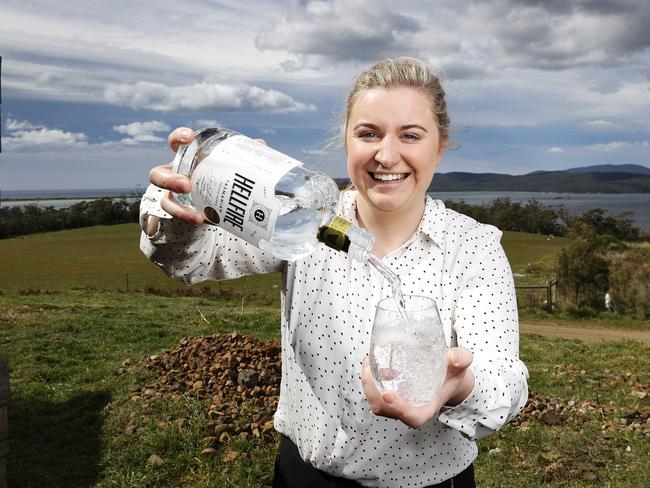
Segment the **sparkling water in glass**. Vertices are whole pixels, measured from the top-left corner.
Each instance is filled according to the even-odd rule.
[[[404,295],[404,306],[407,321],[403,320],[399,307],[399,303],[392,297],[381,300],[377,305],[370,346],[370,359],[371,371],[375,382],[381,391],[395,391],[411,405],[420,405],[430,402],[444,381],[447,369],[447,349],[441,320],[435,301],[428,297],[409,295]]]

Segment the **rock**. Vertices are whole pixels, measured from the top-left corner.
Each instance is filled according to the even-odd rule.
[[[237,383],[248,388],[252,388],[258,385],[259,381],[259,374],[256,370],[248,369],[244,369],[239,372],[237,378]]]
[[[218,436],[224,432],[225,432],[231,428],[232,427],[228,424],[219,424],[214,426],[214,434]]]
[[[223,462],[228,463],[233,461],[239,456],[239,452],[235,451],[230,451],[224,456],[223,461]]]
[[[548,425],[558,425],[562,423],[562,417],[557,412],[551,411],[547,411],[540,416],[540,420],[544,423]]]
[[[200,454],[201,457],[209,458],[214,457],[216,457],[218,453],[218,450],[214,448],[210,447],[203,449]]]
[[[153,465],[160,466],[164,464],[165,464],[165,462],[161,457],[156,454],[151,454],[147,460],[147,463]]]

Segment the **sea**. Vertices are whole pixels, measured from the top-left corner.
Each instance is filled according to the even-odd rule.
[[[646,232],[650,232],[650,193],[570,193],[522,192],[464,191],[466,192],[435,192],[429,194],[434,198],[444,200],[463,201],[472,205],[487,204],[498,198],[507,197],[516,202],[524,203],[530,200],[535,200],[545,207],[557,209],[563,206],[572,214],[578,215],[589,209],[602,208],[609,214],[614,215],[632,211],[630,217],[635,224]],[[0,193],[0,207],[34,204],[43,207],[65,208],[81,201],[102,198],[124,198],[128,201],[134,201],[140,198],[144,190],[143,186],[133,188],[86,189],[68,190],[43,190],[11,191],[5,190]]]
[[[103,198],[124,199],[129,202],[135,201],[141,198],[145,188],[139,186],[134,188],[81,189],[63,190],[4,190],[0,192],[0,206],[5,207],[31,205],[37,205],[43,208],[50,207],[57,209],[67,208],[79,202],[93,200]]]

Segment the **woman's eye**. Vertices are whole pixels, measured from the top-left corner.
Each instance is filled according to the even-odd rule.
[[[359,134],[359,137],[362,139],[373,139],[377,137],[377,135],[375,132],[369,131],[367,132],[363,132]]]
[[[408,141],[414,141],[419,140],[419,136],[415,134],[411,133],[406,133],[408,134],[404,134],[402,137]]]

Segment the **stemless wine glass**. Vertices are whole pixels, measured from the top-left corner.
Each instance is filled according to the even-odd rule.
[[[370,346],[370,361],[371,371],[376,384],[381,391],[395,391],[411,405],[420,405],[430,402],[444,381],[447,368],[447,349],[441,320],[435,301],[427,297],[411,295],[404,295],[404,310],[400,312],[399,301],[391,297],[381,300],[377,305]]]

